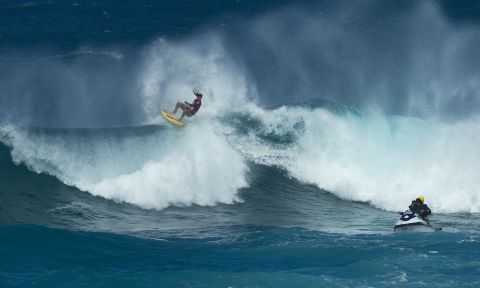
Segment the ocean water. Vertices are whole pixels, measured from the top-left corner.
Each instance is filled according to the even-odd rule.
[[[0,3],[0,247],[0,287],[480,287],[480,124],[480,6],[473,1],[266,1],[28,1],[10,0]],[[393,227],[399,215],[420,194],[432,210],[431,224],[444,230],[430,233],[393,233]],[[172,127],[158,114],[161,109],[172,109],[176,101],[193,100],[193,86],[205,94],[199,114],[187,119],[185,128]]]

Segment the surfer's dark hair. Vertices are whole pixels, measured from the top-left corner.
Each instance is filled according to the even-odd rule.
[[[193,92],[197,97],[203,97],[203,94],[199,92],[197,88],[195,88],[194,87]]]

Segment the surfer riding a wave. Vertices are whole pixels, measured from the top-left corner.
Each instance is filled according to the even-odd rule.
[[[182,102],[177,102],[175,108],[171,114],[175,117],[175,115],[179,108],[181,108],[183,112],[182,113],[182,114],[178,120],[180,121],[182,120],[184,116],[190,117],[196,114],[200,108],[201,104],[201,100],[203,96],[196,88],[193,88],[193,93],[197,98],[193,100],[193,104],[186,101]]]

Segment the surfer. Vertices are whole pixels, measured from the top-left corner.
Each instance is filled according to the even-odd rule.
[[[177,103],[173,112],[171,113],[174,117],[179,108],[182,109],[183,112],[181,116],[178,120],[182,120],[184,116],[190,117],[196,114],[200,108],[201,104],[201,100],[203,96],[196,88],[193,88],[193,93],[196,97],[197,98],[193,100],[193,104],[186,101],[182,102],[177,102]]]
[[[414,201],[413,199],[412,203],[409,207],[409,208],[411,212],[419,214],[426,223],[429,224],[428,214],[429,216],[431,213],[431,211],[429,207],[425,204],[424,205],[424,200],[425,200],[423,196],[418,196]]]

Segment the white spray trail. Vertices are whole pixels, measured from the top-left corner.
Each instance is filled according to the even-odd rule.
[[[145,53],[144,73],[140,75],[139,80],[142,91],[142,98],[147,118],[150,122],[157,117],[159,109],[165,109],[172,110],[177,101],[191,101],[194,97],[191,90],[195,87],[199,88],[204,94],[200,117],[214,117],[225,111],[242,109],[256,94],[255,87],[247,83],[244,72],[228,55],[220,38],[213,34],[205,34],[181,43],[170,43],[162,39],[153,44]]]

